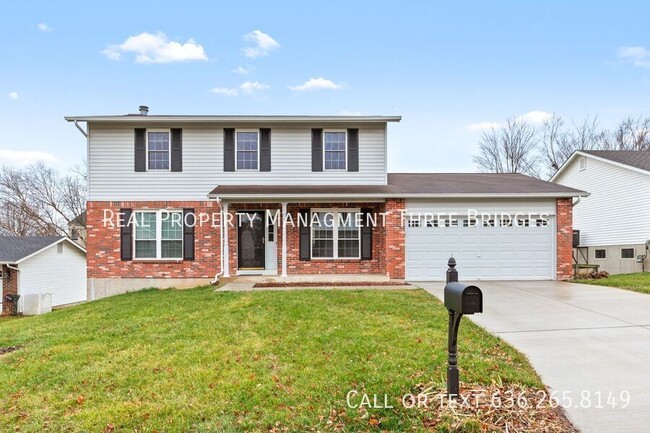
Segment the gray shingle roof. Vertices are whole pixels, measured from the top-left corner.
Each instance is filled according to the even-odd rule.
[[[63,238],[63,236],[27,236],[23,237],[13,236],[0,236],[0,262],[7,263],[15,263],[27,256],[48,246]]]
[[[229,195],[268,195],[291,194],[364,194],[383,195],[395,197],[402,195],[457,195],[470,194],[503,195],[512,194],[530,195],[539,194],[569,196],[586,195],[583,191],[519,174],[469,173],[393,173],[388,175],[388,185],[220,185],[211,191],[210,195],[216,196]]]
[[[643,170],[650,171],[650,151],[645,151],[641,150],[637,151],[613,150],[585,150],[584,153],[606,159],[626,165],[638,168]]]

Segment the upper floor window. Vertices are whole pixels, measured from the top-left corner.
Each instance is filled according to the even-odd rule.
[[[259,135],[258,131],[236,131],[236,166],[237,170],[258,170],[259,166]]]
[[[147,130],[147,166],[148,170],[170,170],[170,130]]]
[[[324,170],[347,170],[347,133],[344,131],[324,131]]]

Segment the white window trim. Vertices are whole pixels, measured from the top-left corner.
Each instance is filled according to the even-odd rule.
[[[347,130],[343,129],[329,129],[323,131],[323,171],[331,171],[335,172],[342,171],[347,171],[348,165],[348,135]],[[345,139],[345,167],[338,169],[326,169],[326,152],[325,137],[326,133],[344,133]]]
[[[586,169],[587,162],[587,158],[583,156],[582,156],[579,161],[579,171],[585,171]]]
[[[357,260],[361,259],[361,226],[356,227],[358,231],[359,253],[357,257],[338,257],[338,231],[339,213],[352,213],[355,215],[361,212],[361,208],[314,208],[310,210],[310,256],[312,260]],[[333,222],[332,226],[333,234],[333,257],[314,257],[313,254],[314,227],[311,223],[312,213],[322,212],[331,213],[333,216]]]
[[[146,145],[146,171],[159,172],[167,172],[171,171],[171,149],[172,145],[171,140],[171,129],[145,129]],[[166,169],[149,169],[149,132],[165,132],[168,134],[169,142],[168,153],[168,157],[169,167]]]
[[[598,248],[594,250],[594,260],[606,260],[607,258],[607,249],[604,249]],[[601,258],[596,256],[596,252],[598,251],[604,251],[606,256]]]
[[[183,254],[177,258],[161,258],[162,250],[162,220],[161,216],[163,212],[168,213],[175,213],[173,212],[181,213],[181,219],[182,217],[182,209],[140,209],[132,211],[135,213],[133,214],[144,213],[156,213],[156,258],[138,258],[136,255],[136,242],[137,238],[136,233],[137,227],[133,225],[133,243],[132,247],[134,261],[184,261]],[[181,235],[181,252],[184,251],[184,242],[183,235]],[[136,215],[135,220],[137,225],[137,217]]]
[[[260,129],[235,129],[235,171],[251,172],[260,171]],[[253,132],[257,134],[257,169],[243,169],[238,168],[238,133],[245,133],[254,133]]]
[[[631,247],[626,247],[628,248],[620,248],[620,259],[623,260],[636,260],[636,249]],[[633,250],[633,252],[632,257],[626,258],[623,257],[623,255],[622,251],[624,250],[628,250],[629,249]]]

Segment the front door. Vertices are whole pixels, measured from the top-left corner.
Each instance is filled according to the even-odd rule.
[[[264,212],[257,212],[243,211],[238,224],[238,269],[264,269],[265,265],[265,225]]]

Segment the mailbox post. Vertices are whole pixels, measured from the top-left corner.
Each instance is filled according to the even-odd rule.
[[[458,272],[455,268],[456,264],[455,258],[451,257],[448,262],[448,269],[446,275],[446,285],[444,289],[444,302],[449,314],[448,345],[447,393],[449,398],[457,398],[459,394],[459,379],[457,349],[457,341],[458,331],[461,319],[464,314],[482,313],[482,307],[483,303],[481,290],[476,286],[464,284],[458,282]]]

